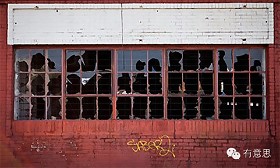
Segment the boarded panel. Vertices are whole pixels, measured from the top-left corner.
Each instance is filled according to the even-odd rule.
[[[236,3],[222,3],[216,4],[211,3],[209,4],[102,4],[81,4],[77,5],[69,4],[17,4],[9,5],[9,30],[8,43],[11,44],[272,44],[274,39],[273,35],[274,31],[273,26],[273,4],[269,3],[250,3],[246,4]]]

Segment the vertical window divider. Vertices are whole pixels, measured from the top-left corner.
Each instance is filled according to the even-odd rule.
[[[248,63],[249,61],[248,65],[249,64],[248,70],[249,74],[248,72],[249,80],[249,85],[248,83],[249,90],[248,94],[249,94],[248,102],[249,108],[249,119],[252,119],[251,114],[251,94],[252,96],[251,91],[252,91],[251,86],[251,48],[249,48],[249,52],[248,55],[249,53],[249,58]]]
[[[61,94],[62,98],[61,101],[61,105],[62,109],[61,110],[62,114],[61,118],[62,116],[62,125],[63,127],[63,123],[66,118],[66,78],[67,72],[66,67],[67,69],[66,64],[66,58],[65,54],[66,50],[64,48],[62,51],[62,67],[61,72],[62,70],[61,74],[62,78],[62,85]]]
[[[213,52],[214,52],[213,54],[214,70],[213,68],[214,74],[213,73],[214,77],[213,83],[214,89],[214,99],[215,105],[214,103],[215,111],[214,109],[215,119],[219,119],[219,96],[218,91],[219,93],[218,86],[219,88],[218,74],[219,76],[218,71],[219,73],[218,64],[218,54],[217,54],[218,52],[216,48],[215,48]]]
[[[234,55],[235,51],[234,49],[231,49],[232,65],[232,85],[233,93],[232,91],[233,96],[232,94],[233,98],[232,100],[233,102],[232,117],[232,119],[235,119],[235,91],[236,93],[235,85],[235,69],[234,65],[235,57]]]
[[[200,111],[201,107],[201,85],[200,78],[201,74],[200,65],[200,53],[199,51],[201,50],[197,50],[198,54],[198,59],[197,64],[198,70],[197,68],[196,73],[198,81],[197,91],[198,103],[197,107],[198,107],[197,119],[201,119],[201,109]]]
[[[112,73],[111,77],[112,83],[112,109],[113,107],[112,115],[112,119],[115,120],[117,119],[117,107],[116,103],[117,99],[117,83],[118,78],[117,69],[117,51],[116,49],[112,50],[115,52],[110,56],[113,56],[113,59],[110,60],[112,60],[111,65],[114,65],[110,67],[112,67]]]
[[[79,57],[80,57],[79,61],[80,61],[79,63],[80,67],[79,71],[80,79],[80,86],[79,84],[80,89],[79,93],[78,98],[80,105],[80,109],[79,120],[81,120],[83,111],[82,100],[84,97],[84,95],[82,96],[81,97],[82,93],[82,88],[83,76],[82,63],[82,59],[81,61],[82,57],[82,52],[85,50],[79,50]]]
[[[48,53],[46,49],[42,51],[45,53],[43,53],[45,57],[45,74],[44,72],[45,82],[44,81],[45,89],[44,93],[45,103],[45,120],[47,120],[48,114],[47,115],[48,111],[48,101],[47,96],[48,98],[47,91],[48,90],[47,87],[48,89],[47,82],[47,75],[49,74],[48,71],[48,65],[47,67],[48,63],[47,59],[48,57]]]
[[[163,66],[161,67],[165,67],[167,68],[162,68],[163,73],[163,77],[161,78],[163,78],[162,82],[163,86],[162,89],[164,101],[163,99],[164,106],[163,108],[164,110],[164,120],[168,119],[167,118],[167,108],[168,92],[168,63],[167,58],[168,60],[166,53],[166,48],[164,48],[162,54],[163,64],[162,64]]]
[[[31,103],[32,99],[31,96],[32,98],[31,85],[31,73],[32,75],[31,68],[31,58],[32,60],[31,55],[31,50],[29,50],[29,64],[28,68],[29,66],[28,71],[29,84],[30,83],[28,86],[29,92],[28,96],[29,102],[29,120],[33,119],[32,118],[31,115],[32,117],[32,110],[31,112],[32,106],[32,101]]]

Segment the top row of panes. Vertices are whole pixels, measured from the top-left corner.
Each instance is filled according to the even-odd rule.
[[[251,49],[218,49],[217,56],[218,66],[218,70],[222,72],[243,71],[265,71],[264,49],[258,48]],[[50,72],[62,72],[62,49],[51,49],[47,50],[39,49],[32,50],[24,49],[16,50],[16,72],[28,72],[32,71],[43,72],[47,71]],[[117,66],[118,72],[161,72],[163,63],[162,50],[117,50]],[[213,57],[213,50],[167,50],[167,55],[168,71],[170,72],[175,71],[212,71],[215,65]],[[66,50],[67,68],[67,72],[74,72],[73,69],[80,69],[83,71],[95,71],[95,67],[100,71],[111,71],[111,68],[113,52],[110,50]],[[94,65],[99,61],[100,68]],[[72,69],[72,64],[77,66]],[[102,64],[106,62],[106,66]],[[89,67],[90,64],[93,67]]]

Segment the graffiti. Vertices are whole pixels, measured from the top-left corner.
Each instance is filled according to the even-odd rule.
[[[157,151],[160,156],[165,156],[169,154],[170,153],[175,159],[174,147],[175,149],[175,144],[171,144],[171,141],[169,137],[170,136],[164,135],[160,137],[158,137],[160,138],[154,141],[146,141],[140,140],[137,142],[133,141],[135,140],[133,139],[127,142],[128,147],[129,146],[132,146],[132,150],[135,152],[141,151],[142,150],[146,152],[150,150],[154,150]],[[164,138],[165,139],[167,139],[168,143],[168,148],[166,148],[162,147]]]
[[[38,152],[42,151],[46,149],[47,149],[47,147],[45,143],[45,142],[40,143],[37,139],[35,144],[33,141],[30,147],[31,149],[31,151],[36,150]]]

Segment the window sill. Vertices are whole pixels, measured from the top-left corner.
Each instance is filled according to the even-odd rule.
[[[24,135],[28,136],[43,135],[57,135],[76,136],[83,135],[115,138],[123,138],[152,136],[158,136],[165,135],[174,136],[174,138],[212,138],[227,137],[231,139],[239,138],[244,139],[251,137],[255,137],[260,138],[269,136],[269,120],[42,120],[36,121],[12,121],[12,129],[13,135]]]

